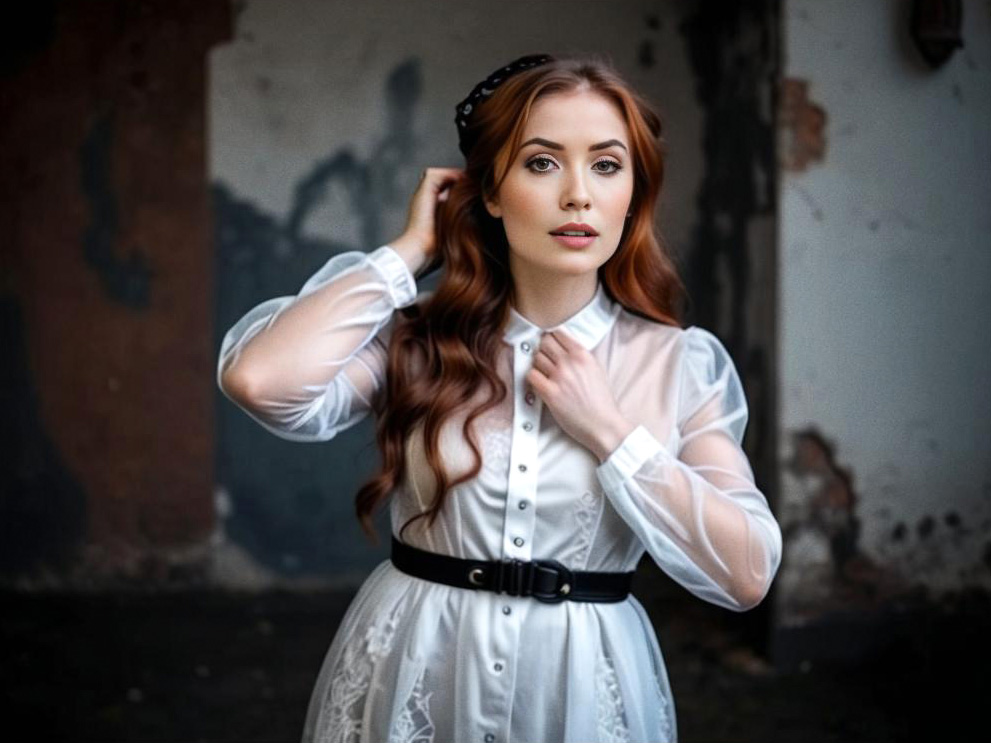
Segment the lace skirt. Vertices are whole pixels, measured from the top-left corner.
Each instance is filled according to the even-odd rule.
[[[453,587],[408,576],[386,559],[373,570],[351,603],[324,660],[311,696],[302,743],[601,743],[672,743],[676,740],[675,708],[661,651],[645,610],[633,595],[618,603],[565,602],[550,605],[528,598]]]

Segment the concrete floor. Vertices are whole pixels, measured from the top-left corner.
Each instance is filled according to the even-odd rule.
[[[96,595],[29,595],[7,591],[2,596],[3,717],[6,740],[54,741],[285,742],[298,741],[312,682],[352,594],[294,594],[236,595],[208,592]],[[865,662],[841,664],[800,662],[803,647],[822,650],[823,636],[793,637],[774,646],[789,660],[776,670],[764,660],[760,611],[737,614],[706,605],[681,592],[647,597],[634,583],[634,591],[653,617],[676,696],[681,743],[718,741],[819,742],[973,740],[967,729],[976,724],[988,697],[988,643],[982,638],[991,627],[988,597],[979,594],[948,612],[906,613],[885,647]]]

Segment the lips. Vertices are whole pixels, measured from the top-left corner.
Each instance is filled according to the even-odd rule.
[[[573,236],[597,236],[598,232],[590,225],[583,223],[575,223],[571,222],[560,226],[549,233],[553,235],[562,235],[566,233],[581,233]]]

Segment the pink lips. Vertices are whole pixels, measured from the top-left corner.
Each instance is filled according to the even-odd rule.
[[[598,234],[594,228],[587,224],[571,222],[560,226],[550,233],[557,240],[568,247],[578,249],[586,247],[593,241]],[[555,233],[565,232],[563,231],[583,231],[589,234],[585,236],[568,236]]]
[[[555,239],[570,248],[578,249],[586,247],[594,241],[595,236],[588,236],[584,237],[574,236],[552,235]]]

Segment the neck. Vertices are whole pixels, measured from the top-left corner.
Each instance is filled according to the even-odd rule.
[[[514,273],[515,297],[514,306],[517,312],[532,323],[544,329],[556,326],[573,316],[593,299],[598,285],[597,271],[578,274],[553,273],[549,275],[522,271]]]

